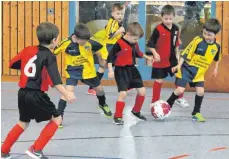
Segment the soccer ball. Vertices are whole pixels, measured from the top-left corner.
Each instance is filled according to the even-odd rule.
[[[170,113],[171,107],[170,109],[170,105],[166,102],[162,100],[158,100],[160,101],[157,101],[153,103],[150,105],[151,109],[151,114],[152,114],[154,118],[162,120],[168,117]]]

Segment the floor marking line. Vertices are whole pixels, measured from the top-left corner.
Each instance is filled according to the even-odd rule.
[[[219,148],[214,148],[209,150],[209,152],[221,150],[224,150],[228,148],[226,147],[217,147]]]
[[[191,155],[186,154],[184,155],[182,155],[169,158],[170,159],[177,159],[184,158],[189,156]]]

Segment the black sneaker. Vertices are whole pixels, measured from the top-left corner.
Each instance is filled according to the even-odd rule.
[[[146,117],[141,114],[141,112],[139,112],[137,113],[132,110],[131,113],[140,120],[145,121],[147,120]]]
[[[29,156],[33,158],[34,159],[48,159],[48,157],[45,157],[42,151],[35,151],[32,145],[25,153]]]
[[[9,153],[1,153],[1,159],[11,159],[11,157]]]
[[[99,108],[103,110],[101,111],[103,111],[105,116],[109,118],[113,117],[112,116],[112,113],[110,109],[106,103],[104,106],[99,105]]]
[[[122,119],[123,118],[114,118],[113,123],[116,125],[123,125],[124,123]]]

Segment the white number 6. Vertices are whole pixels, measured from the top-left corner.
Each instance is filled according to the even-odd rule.
[[[36,66],[33,62],[37,59],[37,55],[36,55],[32,57],[25,66],[24,69],[24,74],[28,77],[34,77],[36,73]],[[29,69],[32,68],[32,72],[29,72]]]

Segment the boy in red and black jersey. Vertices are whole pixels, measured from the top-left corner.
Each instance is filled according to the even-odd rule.
[[[141,58],[145,58],[149,60],[153,60],[153,58],[145,55],[140,51],[137,43],[139,39],[144,35],[144,31],[139,23],[135,22],[129,24],[126,33],[124,37],[117,41],[109,55],[108,60],[108,71],[109,69],[108,77],[112,79],[114,75],[118,88],[119,96],[116,105],[116,110],[114,116],[114,124],[119,125],[123,125],[124,123],[122,119],[123,114],[122,113],[125,105],[124,101],[127,95],[127,90],[131,88],[136,88],[138,92],[136,99],[135,104],[131,112],[135,116],[139,119],[146,121],[146,119],[140,112],[142,106],[145,98],[145,90],[141,76],[138,70],[135,66],[136,63],[135,60],[136,57]],[[115,71],[113,73],[112,62],[115,67]]]
[[[172,77],[174,74],[171,70],[172,67],[177,65],[178,58],[176,57],[179,57],[178,52],[178,48],[180,44],[179,31],[179,29],[173,22],[175,16],[175,12],[174,8],[170,5],[165,5],[162,9],[161,13],[162,19],[162,23],[156,26],[149,40],[147,45],[152,53],[155,60],[151,67],[153,67],[152,72],[151,79],[155,79],[152,92],[153,92],[152,100],[152,104],[160,99],[161,87],[162,87],[163,79],[164,79],[169,75]],[[180,105],[182,107],[188,107],[189,105],[185,99],[183,97],[183,93],[176,102],[176,104]]]
[[[74,93],[68,91],[62,86],[62,82],[58,70],[55,55],[49,50],[54,48],[58,43],[58,38],[59,30],[54,24],[47,22],[42,23],[38,26],[36,31],[39,42],[39,46],[31,46],[27,47],[21,51],[18,55],[13,58],[10,63],[10,68],[20,70],[21,74],[19,83],[18,100],[19,116],[19,121],[8,134],[2,146],[1,151],[1,159],[10,159],[11,157],[9,153],[12,146],[28,126],[31,120],[34,119],[39,122],[50,120],[50,121],[45,127],[42,131],[39,137],[35,142],[26,152],[27,155],[35,159],[48,159],[43,155],[42,151],[45,146],[49,141],[55,133],[62,120],[61,116],[56,109],[54,104],[50,100],[48,96],[44,91],[48,91],[49,85],[54,86],[70,103],[75,101],[75,97]]]

